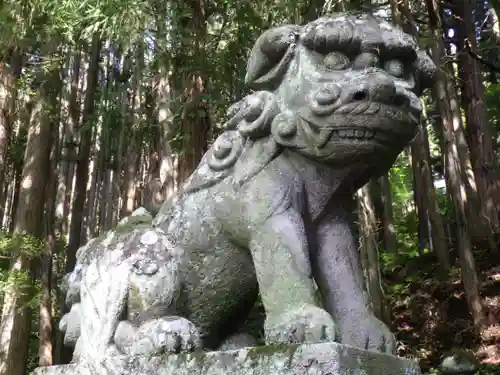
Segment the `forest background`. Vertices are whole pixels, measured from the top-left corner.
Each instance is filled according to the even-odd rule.
[[[284,23],[301,24],[333,11],[368,10],[411,33],[422,47],[428,50],[439,69],[434,86],[421,98],[425,109],[418,135],[388,173],[357,191],[360,249],[367,287],[376,313],[397,332],[399,355],[418,357],[425,372],[434,369],[445,351],[458,347],[469,349],[484,363],[483,373],[499,373],[500,355],[500,183],[499,156],[500,106],[500,0],[383,0],[259,0],[3,0],[0,11],[0,375],[24,375],[36,367],[69,362],[72,352],[63,347],[56,325],[63,310],[60,278],[74,267],[76,250],[90,239],[114,227],[119,220],[141,206],[153,212],[174,193],[192,171],[221,129],[228,106],[248,93],[244,80],[247,57],[256,38],[266,29]]]

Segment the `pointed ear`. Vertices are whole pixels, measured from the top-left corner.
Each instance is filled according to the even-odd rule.
[[[247,66],[247,70],[245,79],[245,83],[255,89],[273,89],[281,80],[288,67],[289,63],[294,56],[296,44],[301,26],[293,25],[285,25],[283,26],[271,29],[263,33],[257,40],[252,49],[250,57]]]

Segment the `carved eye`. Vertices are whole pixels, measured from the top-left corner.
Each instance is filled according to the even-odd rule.
[[[337,52],[331,52],[325,56],[323,61],[325,66],[330,69],[339,70],[344,69],[348,66],[350,61],[349,60],[347,56],[341,53]]]
[[[400,77],[404,75],[405,69],[404,70],[404,65],[401,61],[397,60],[390,60],[386,62],[384,67],[387,72],[392,75],[396,77]]]
[[[369,52],[364,52],[359,55],[356,58],[354,62],[353,67],[355,69],[361,69],[365,68],[374,67],[378,65],[379,59],[377,55],[373,53]]]

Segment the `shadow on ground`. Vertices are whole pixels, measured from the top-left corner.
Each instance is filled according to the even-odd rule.
[[[500,365],[500,266],[498,261],[492,266],[492,258],[486,254],[477,254],[477,265],[480,282],[480,292],[483,299],[488,317],[488,327],[479,332],[474,329],[461,284],[459,269],[453,269],[450,277],[446,282],[440,281],[436,278],[437,269],[431,253],[414,259],[405,268],[389,274],[384,274],[391,306],[395,332],[399,341],[398,354],[402,356],[418,357],[424,372],[429,371],[439,365],[443,353],[456,348],[472,349],[482,364]]]

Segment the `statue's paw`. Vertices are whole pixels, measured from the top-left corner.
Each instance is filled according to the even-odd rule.
[[[120,321],[116,329],[114,336],[114,342],[117,349],[121,352],[128,354],[130,354],[132,348],[134,344],[137,340],[137,334],[138,328],[128,321],[124,320],[125,321]]]
[[[75,303],[77,304],[73,304],[70,310],[67,314],[63,315],[59,323],[58,327],[60,331],[64,333],[64,346],[75,347],[77,341],[81,334],[80,330],[81,320],[81,307],[79,303]]]
[[[372,312],[365,312],[362,314],[353,314],[346,317],[340,322],[340,342],[346,344],[357,347],[362,349],[381,352],[389,354],[395,354],[396,346],[396,340],[394,335],[387,326],[387,325],[380,320]]]
[[[266,343],[315,343],[325,341],[335,341],[336,333],[336,325],[332,317],[324,310],[311,304],[300,307],[289,310],[280,315],[274,316],[270,316],[266,319],[265,326]]]
[[[188,352],[202,347],[201,338],[199,331],[189,320],[179,317],[163,317],[146,322],[141,325],[137,331],[137,340],[132,346],[130,351],[131,355],[153,355],[163,353],[171,353]]]

